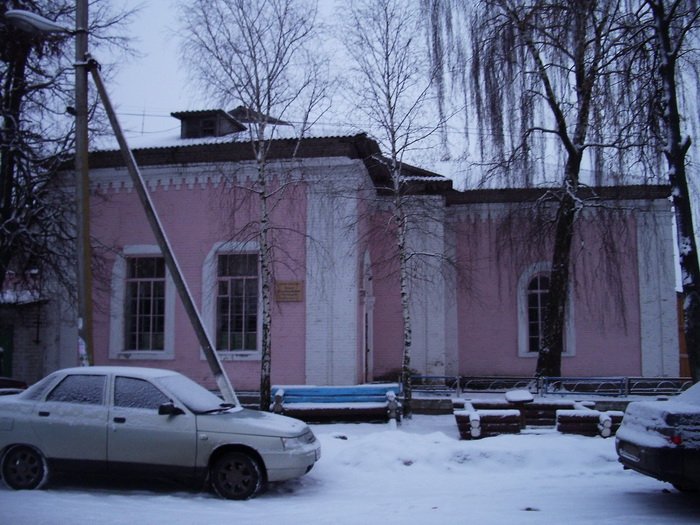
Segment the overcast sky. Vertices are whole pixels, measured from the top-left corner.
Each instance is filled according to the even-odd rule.
[[[170,116],[170,112],[187,109],[194,109],[199,102],[193,94],[187,91],[186,77],[178,62],[178,43],[173,34],[177,26],[177,13],[175,0],[120,0],[128,7],[142,6],[129,31],[134,40],[132,44],[144,56],[133,58],[119,66],[116,77],[110,81],[108,88],[110,96],[117,109],[122,127],[130,134],[151,133],[178,127],[178,122]]]
[[[130,8],[140,7],[140,11],[127,31],[133,39],[132,45],[144,56],[131,58],[128,62],[121,63],[116,74],[107,87],[113,103],[117,108],[120,123],[129,136],[159,132],[179,128],[179,122],[169,116],[171,112],[192,109],[211,109],[211,104],[187,86],[187,77],[178,60],[178,39],[175,35],[178,25],[177,0],[119,0],[120,4]],[[318,0],[321,17],[333,12],[335,0]]]

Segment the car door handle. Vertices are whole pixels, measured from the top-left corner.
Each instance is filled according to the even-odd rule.
[[[44,411],[39,411],[38,414],[41,417],[48,417],[50,414],[50,412]]]
[[[116,423],[124,423],[126,422],[126,418],[124,417],[114,417],[113,420]]]

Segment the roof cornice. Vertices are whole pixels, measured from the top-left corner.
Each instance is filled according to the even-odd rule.
[[[232,141],[215,143],[187,144],[173,146],[146,148],[133,148],[132,152],[139,166],[168,165],[251,161],[255,161],[255,151],[250,141]],[[302,158],[337,157],[362,158],[363,152],[374,147],[369,142],[376,144],[363,133],[352,136],[346,136],[292,139],[271,139],[267,159],[272,160]],[[124,166],[121,152],[117,150],[91,152],[89,156],[89,165],[91,169],[118,167]]]
[[[454,190],[446,193],[446,201],[448,205],[472,204],[477,203],[501,203],[534,202],[547,197],[551,194],[552,200],[556,200],[556,195],[561,193],[561,188],[549,187],[551,188],[522,188],[488,189],[467,190],[461,191]],[[652,200],[665,199],[670,196],[670,185],[630,185],[628,186],[615,186],[583,187],[579,189],[578,197],[584,200],[596,199],[601,200]]]

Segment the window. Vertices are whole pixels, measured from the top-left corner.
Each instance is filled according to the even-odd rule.
[[[259,289],[258,278],[258,259],[257,254],[220,254],[217,258],[217,290],[216,313],[216,343],[219,351],[257,351],[258,300]]]
[[[528,352],[538,352],[542,345],[544,334],[544,320],[548,303],[549,291],[549,277],[543,274],[539,274],[532,278],[527,289],[527,306],[528,328]]]
[[[538,356],[544,333],[544,319],[549,297],[550,282],[549,277],[550,264],[546,262],[539,262],[529,267],[520,275],[517,287],[518,337],[518,357],[534,358]],[[575,356],[574,297],[571,293],[567,301],[564,334],[564,349],[563,356]]]
[[[163,257],[132,257],[127,260],[127,268],[125,298],[125,345],[127,351],[156,350],[163,350],[165,339],[165,266]]]
[[[133,408],[153,409],[157,410],[159,406],[170,401],[168,397],[148,381],[141,379],[125,377],[117,377],[115,382],[114,405],[118,407]]]
[[[157,245],[125,245],[121,255],[115,258],[112,269],[111,284],[109,325],[109,358],[129,360],[170,360],[174,359],[176,289],[171,276],[165,267],[161,252]],[[150,331],[154,339],[162,339],[150,349],[146,343],[144,309],[133,308],[139,306],[138,293],[146,294],[147,282],[151,283],[156,296],[164,291],[164,298],[155,301],[154,307],[165,310],[155,310],[151,320],[162,325]],[[146,278],[149,272],[160,277]],[[140,306],[145,306],[145,296]],[[140,338],[143,344],[137,344]]]
[[[101,375],[69,375],[62,380],[50,393],[47,397],[47,401],[99,405],[103,404],[104,389],[105,383],[105,376]]]
[[[202,119],[201,123],[200,132],[200,137],[205,137],[214,136],[216,133],[216,121],[213,119]]]

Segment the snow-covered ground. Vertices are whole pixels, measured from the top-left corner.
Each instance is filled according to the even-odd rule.
[[[671,486],[621,468],[614,449],[614,440],[562,435],[550,430],[460,442],[453,416],[416,416],[393,431],[388,425],[356,424],[319,425],[312,427],[322,443],[323,456],[311,472],[299,480],[275,485],[256,499],[242,502],[220,500],[208,493],[176,489],[172,491],[141,486],[137,488],[102,484],[98,487],[65,483],[51,485],[45,490],[16,492],[0,487],[0,523],[17,525],[66,524],[220,524],[383,524],[540,524],[544,523],[589,524],[700,524],[700,498],[678,493]]]

